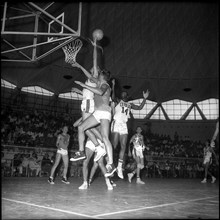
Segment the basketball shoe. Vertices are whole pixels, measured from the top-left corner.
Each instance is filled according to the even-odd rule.
[[[112,174],[116,171],[116,169],[114,165],[115,164],[107,164],[106,166],[107,172],[105,173],[105,177],[109,177],[113,175]]]
[[[76,161],[81,160],[86,158],[86,156],[84,152],[83,151],[80,151],[76,152],[74,157],[69,159],[71,160],[69,161]]]
[[[213,175],[212,177],[212,179],[211,183],[215,183],[216,179]]]
[[[111,183],[109,178],[105,178],[106,183],[108,190],[113,190],[113,185]]]
[[[137,177],[136,183],[139,184],[145,184],[145,182],[144,182],[139,178],[141,177]]]
[[[100,145],[96,147],[94,160],[95,162],[99,160],[100,158],[106,154],[106,151],[103,145]]]
[[[207,183],[207,181],[205,177],[201,182],[202,183]]]
[[[116,183],[112,180],[110,178],[110,182],[113,187],[116,187]]]
[[[88,189],[88,183],[87,182],[83,182],[83,184],[78,188],[81,189]]]
[[[63,177],[61,181],[66,184],[70,184],[69,180],[68,182],[67,179]]]
[[[52,177],[49,177],[48,182],[51,184],[55,184]]]
[[[134,175],[133,173],[129,173],[127,174],[128,176],[128,180],[131,184],[131,180]]]

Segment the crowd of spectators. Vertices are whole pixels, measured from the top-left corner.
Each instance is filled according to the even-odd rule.
[[[4,144],[14,145],[21,146],[29,146],[51,147],[55,145],[56,139],[58,134],[60,133],[63,126],[66,125],[69,127],[69,133],[71,137],[70,142],[70,146],[76,149],[78,148],[77,143],[77,130],[72,126],[75,119],[73,119],[70,115],[65,113],[61,114],[55,113],[53,112],[49,113],[46,111],[40,111],[34,110],[33,112],[19,111],[13,111],[9,108],[10,109],[2,109],[1,112],[1,143]]]
[[[14,111],[10,108],[6,109],[1,109],[1,144],[31,147],[50,147],[55,148],[56,139],[62,128],[65,124],[69,127],[70,141],[70,149],[74,150],[78,149],[78,136],[77,129],[73,127],[73,123],[77,119],[66,113],[58,113],[35,110],[31,112],[25,111]],[[144,151],[146,162],[147,176],[174,177],[198,177],[203,171],[202,163],[204,143],[197,141],[193,141],[188,137],[180,138],[176,131],[173,139],[168,135],[160,135],[149,132],[144,134],[145,140],[145,145],[150,149]],[[22,169],[27,166],[27,159],[29,164],[32,158],[33,164],[30,166],[37,170],[37,175],[41,173],[39,169],[37,169],[37,154],[30,155],[18,154],[14,158],[14,167],[16,167],[18,173],[23,173]],[[44,167],[45,172],[49,173],[54,160],[46,153],[41,161],[41,167]],[[72,176],[76,175],[80,176],[79,168],[81,165],[76,166],[75,171],[70,172]],[[173,161],[172,158],[182,158],[182,161]],[[192,163],[185,162],[189,159],[197,159]],[[215,150],[218,158],[218,146]]]
[[[169,135],[163,135],[153,134],[151,133],[146,135],[146,146],[150,148],[149,152],[146,152],[152,156],[163,157],[173,157],[192,158],[202,158],[203,156],[203,151],[204,143],[201,143],[201,141],[193,141],[188,138],[190,137],[186,137],[183,139],[179,139],[177,132],[175,132],[174,139],[171,139]]]

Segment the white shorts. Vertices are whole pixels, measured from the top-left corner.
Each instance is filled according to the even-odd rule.
[[[95,150],[95,146],[93,142],[89,139],[89,140],[86,141],[85,147],[90,149],[90,150],[94,152]]]
[[[97,122],[101,123],[100,122],[101,119],[105,119],[111,121],[111,113],[107,111],[99,110],[95,110],[95,113],[94,111],[93,115],[97,121]]]
[[[93,113],[94,111],[94,100],[90,99],[85,99],[87,100],[82,100],[81,107],[81,111],[88,113]]]
[[[68,155],[68,151],[64,149],[60,148],[62,149],[58,149],[57,152],[58,153],[62,155]]]
[[[212,158],[210,157],[205,157],[204,162],[203,160],[203,164],[210,163],[211,165],[212,161]]]
[[[114,133],[118,133],[121,134],[119,135],[128,134],[127,123],[125,122],[118,122],[114,120],[113,121],[111,125],[111,132]]]
[[[134,157],[138,157],[143,158],[144,157],[143,154],[142,146],[141,146],[137,148],[134,147],[132,153]]]

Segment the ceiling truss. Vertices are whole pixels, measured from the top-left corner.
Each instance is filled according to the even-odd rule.
[[[2,41],[11,47],[13,49],[1,51],[1,61],[14,62],[35,62],[40,60],[69,43],[81,35],[81,24],[82,2],[79,3],[78,26],[77,30],[74,30],[63,22],[62,22],[52,15],[46,11],[46,10],[55,3],[49,3],[43,8],[42,8],[31,2],[28,2],[28,6],[26,3],[25,6],[29,9],[29,5],[36,9],[31,11],[30,10],[23,10],[19,8],[12,8],[27,13],[27,14],[20,16],[7,17],[7,10],[10,6],[5,1],[4,6],[3,16],[1,20],[2,22],[2,28],[1,33]],[[33,24],[34,28],[34,32],[11,31],[6,31],[7,26],[6,23],[7,20],[22,19],[28,17],[35,17],[35,20]],[[39,24],[39,20],[42,14],[47,16],[53,21],[57,23],[65,29],[71,33],[59,33],[39,32],[38,30]],[[7,35],[28,35],[33,36],[33,44],[22,47],[17,47],[8,41],[4,37]],[[50,50],[38,56],[36,55],[38,47],[46,44],[50,44],[56,42],[62,42],[57,46]],[[24,60],[18,59],[3,58],[5,55],[11,53],[15,52],[16,51],[24,57]],[[38,42],[38,36],[42,36],[59,37],[59,38],[50,41]],[[30,48],[32,51],[32,57],[28,56],[23,50]]]

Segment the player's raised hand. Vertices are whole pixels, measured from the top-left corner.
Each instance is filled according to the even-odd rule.
[[[148,89],[145,93],[143,90],[143,96],[146,100],[147,98],[148,97],[150,93]]]
[[[112,84],[115,85],[115,79],[113,77],[112,82]]]
[[[92,40],[88,38],[88,39],[91,43],[92,45],[97,47],[97,48],[101,49],[101,50],[103,54],[103,48],[101,46],[97,45],[96,41],[97,42],[96,38],[93,42]]]
[[[210,145],[213,149],[215,146],[215,142],[213,141],[212,140]]]

